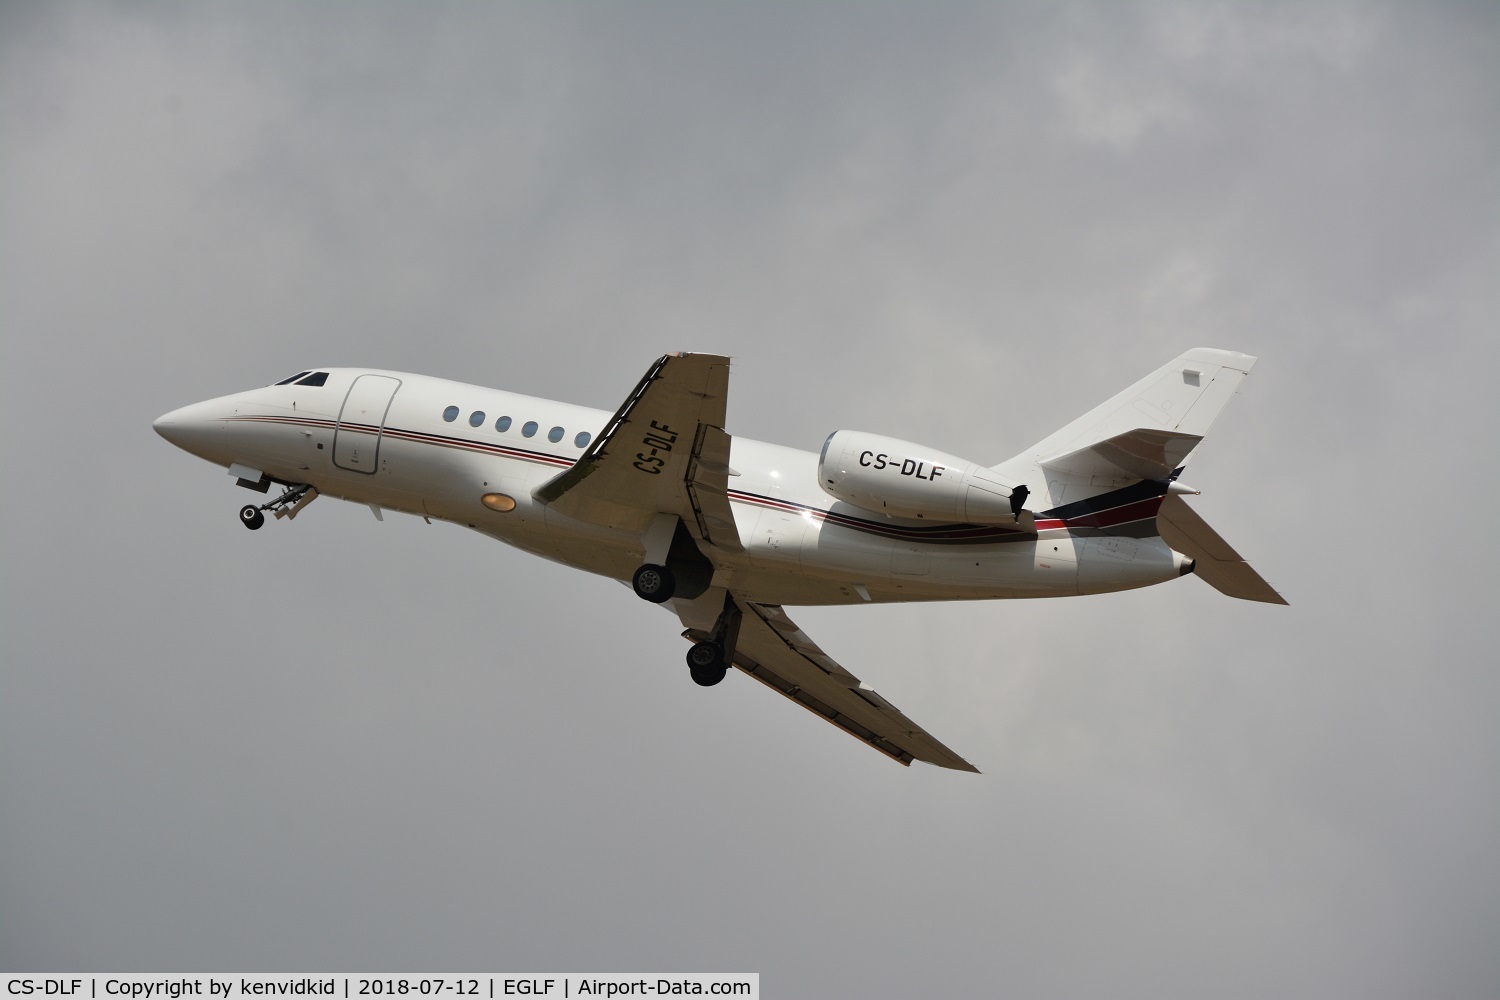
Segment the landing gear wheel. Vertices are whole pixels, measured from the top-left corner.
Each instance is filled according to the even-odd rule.
[[[256,530],[262,527],[265,522],[264,514],[254,505],[247,505],[240,510],[240,520],[249,530]]]
[[[723,648],[716,643],[709,641],[704,641],[693,644],[686,656],[687,663],[691,670],[698,671],[705,671],[725,668]]]
[[[702,669],[695,667],[691,668],[690,673],[694,682],[701,686],[713,686],[721,682],[727,674],[727,669],[721,665],[716,667]]]
[[[651,564],[644,564],[636,570],[632,582],[636,594],[644,600],[659,604],[670,600],[675,590],[675,580],[670,570],[663,566]]]

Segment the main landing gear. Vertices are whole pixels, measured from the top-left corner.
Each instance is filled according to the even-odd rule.
[[[722,645],[711,640],[706,640],[695,643],[690,649],[686,658],[692,680],[700,686],[713,686],[722,681],[727,674],[728,666],[725,660],[725,651]]]
[[[632,583],[635,593],[644,600],[659,604],[664,603],[673,597],[676,587],[676,582],[673,574],[667,567],[648,563],[638,568],[633,575]]]
[[[686,660],[693,681],[700,686],[714,686],[724,679],[732,662],[742,618],[742,613],[730,595],[726,593],[723,609],[710,633],[706,635],[700,631],[690,630],[684,634],[697,640],[687,653]]]
[[[699,623],[704,609],[694,603],[710,588],[715,567],[704,555],[678,516],[665,513],[655,514],[642,537],[645,562],[634,571],[631,582],[637,597],[660,605],[677,598],[680,610]],[[722,609],[711,631],[705,633],[700,627],[692,627],[682,634],[695,642],[686,657],[693,681],[700,686],[712,686],[722,682],[732,661],[742,613],[726,591]]]
[[[631,583],[637,596],[651,603],[663,604],[671,600],[694,600],[706,592],[714,575],[714,566],[700,551],[698,544],[677,515],[656,513],[641,538],[643,563],[633,572]]]
[[[281,496],[263,506],[247,505],[241,508],[239,515],[241,523],[250,530],[258,530],[265,524],[265,518],[263,511],[271,510],[276,518],[293,518],[309,503],[318,496],[317,490],[308,484],[295,484],[288,486]]]

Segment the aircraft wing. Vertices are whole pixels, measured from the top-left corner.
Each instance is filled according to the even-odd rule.
[[[826,654],[778,606],[759,604],[735,598],[743,613],[733,657],[734,666],[902,764],[918,760],[942,767],[977,773],[977,768],[950,750]],[[690,627],[682,634],[696,643],[709,637],[707,632]]]
[[[702,354],[668,354],[658,359],[575,464],[534,491],[534,497],[568,516],[608,527],[644,531],[656,513],[678,514],[695,538],[725,551],[742,551],[737,528],[727,496],[731,437],[724,430],[730,360],[726,357]]]

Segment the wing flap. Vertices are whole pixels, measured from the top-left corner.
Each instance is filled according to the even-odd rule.
[[[821,650],[778,606],[758,604],[735,598],[744,613],[733,659],[736,667],[882,753],[903,764],[918,760],[941,767],[977,773],[977,769],[905,716],[899,710]],[[704,631],[690,627],[683,635],[697,642],[708,637]]]
[[[686,493],[697,528],[695,536],[719,548],[731,551],[742,551],[737,524],[727,498],[731,437],[720,427],[700,422],[685,479]]]

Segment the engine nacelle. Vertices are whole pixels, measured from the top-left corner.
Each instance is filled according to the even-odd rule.
[[[1005,481],[989,468],[917,444],[863,432],[843,430],[831,434],[824,444],[818,471],[819,485],[830,495],[864,509],[893,516],[979,524],[1017,524],[1029,490],[1023,485]]]

